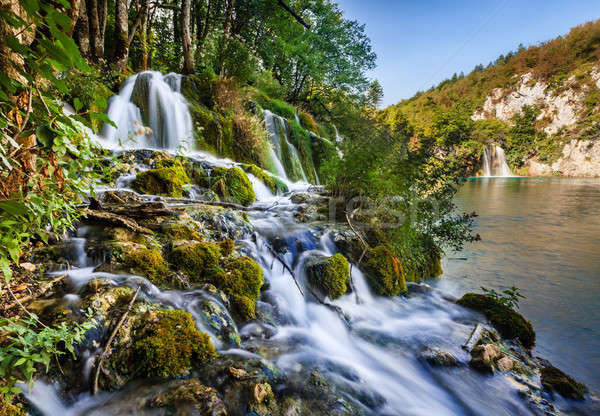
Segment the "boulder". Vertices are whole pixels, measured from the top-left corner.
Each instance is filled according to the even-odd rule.
[[[369,250],[366,256],[366,260],[362,268],[366,275],[369,284],[371,288],[376,294],[384,296],[395,296],[407,291],[403,268],[399,260],[395,257],[390,249],[387,246],[381,245],[377,247]]]
[[[494,364],[495,360],[499,357],[500,353],[498,347],[493,344],[485,344],[481,345],[478,345],[472,349],[471,354],[470,366],[479,371],[493,374],[494,370]]]
[[[583,400],[585,391],[587,391],[587,387],[583,384],[578,382],[554,366],[549,365],[541,368],[541,381],[542,385],[545,389],[559,393],[563,397],[576,400]]]
[[[314,258],[307,262],[306,267],[307,278],[310,284],[323,294],[334,300],[344,295],[347,291],[347,284],[350,278],[349,264],[346,258],[342,255],[338,253],[331,257],[319,256]]]

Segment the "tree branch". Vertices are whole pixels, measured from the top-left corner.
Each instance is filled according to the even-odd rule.
[[[310,25],[304,21],[302,17],[301,17],[287,4],[282,0],[278,0],[278,4],[290,14],[301,24],[302,24],[305,28],[310,29]]]

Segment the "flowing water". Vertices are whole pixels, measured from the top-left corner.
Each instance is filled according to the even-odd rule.
[[[493,144],[489,144],[484,150],[482,157],[482,169],[484,177],[512,177],[513,175],[507,163],[504,150],[500,146]]]
[[[481,285],[499,291],[516,285],[527,298],[520,302],[520,310],[532,323],[537,333],[537,345],[535,352],[550,360],[553,364],[584,382],[595,391],[600,390],[600,258],[600,179],[584,179],[498,178],[473,180],[464,185],[457,197],[458,205],[465,210],[478,212],[477,232],[481,234],[482,241],[468,246],[464,252],[449,256],[444,262],[444,276],[435,283],[438,288],[456,295],[469,291],[479,291]]]

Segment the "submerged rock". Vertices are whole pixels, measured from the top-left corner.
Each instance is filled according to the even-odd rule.
[[[584,400],[584,392],[588,390],[585,385],[577,381],[554,366],[549,365],[541,368],[541,383],[544,388],[550,391],[554,391],[566,398],[577,400]]]
[[[330,257],[320,256],[312,259],[306,265],[306,271],[309,283],[331,299],[334,300],[344,295],[347,291],[347,284],[350,277],[349,263],[343,255],[338,253]]]
[[[453,355],[446,351],[443,351],[438,348],[434,347],[435,348],[425,348],[420,354],[420,358],[424,360],[431,365],[437,367],[453,367],[458,365],[458,361]]]
[[[535,333],[531,323],[518,313],[511,308],[498,302],[489,296],[480,294],[468,293],[456,302],[457,304],[483,313],[500,333],[502,337],[509,339],[517,339],[527,348],[532,348],[535,344]]]

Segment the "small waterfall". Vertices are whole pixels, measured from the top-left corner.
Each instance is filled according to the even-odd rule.
[[[483,167],[482,168],[484,177],[509,177],[514,176],[507,163],[504,150],[499,146],[495,144],[489,144],[484,150],[482,158]]]
[[[175,150],[182,146],[189,148],[193,139],[192,120],[186,100],[181,93],[182,75],[171,73],[163,76],[159,71],[146,71],[135,75],[126,80],[119,94],[111,98],[107,114],[110,119],[116,124],[117,128],[109,124],[105,125],[103,135],[111,147],[138,148],[150,147]]]
[[[297,149],[289,140],[288,135],[287,120],[275,114],[268,110],[264,110],[265,121],[265,125],[270,141],[273,146],[273,150],[272,155],[279,175],[294,181],[301,180],[307,181],[307,178],[302,166]],[[284,172],[278,171],[284,167]]]

